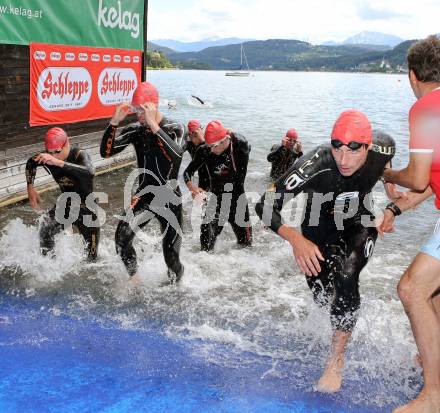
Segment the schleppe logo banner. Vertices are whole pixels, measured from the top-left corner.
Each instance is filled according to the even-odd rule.
[[[124,102],[129,102],[135,89],[140,82],[141,76],[141,52],[135,50],[115,49],[31,43],[30,48],[30,117],[29,122],[31,126],[71,123],[110,117],[113,113],[115,105]]]

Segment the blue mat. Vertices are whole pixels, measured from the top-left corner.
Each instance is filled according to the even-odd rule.
[[[183,412],[346,413],[350,412],[365,413],[390,412],[391,406],[382,408],[354,405],[350,405],[347,397],[322,395],[311,391],[304,391],[304,383],[295,386],[295,373],[291,363],[292,380],[263,373],[272,367],[271,359],[262,357],[259,363],[244,363],[233,368],[209,363],[194,350],[195,342],[172,340],[154,328],[141,331],[126,330],[109,322],[100,322],[83,317],[77,319],[69,316],[55,315],[40,308],[45,305],[36,298],[1,297],[0,302],[0,413],[55,412],[105,412],[109,413],[130,412]],[[309,372],[313,378],[318,377],[319,372]],[[219,351],[227,351],[226,347],[218,345]]]

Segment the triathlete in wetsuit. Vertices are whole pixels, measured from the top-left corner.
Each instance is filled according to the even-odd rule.
[[[157,90],[153,85],[147,82],[142,82],[133,94],[131,109],[136,111],[140,124],[126,127],[116,136],[117,125],[127,116],[131,106],[123,103],[117,107],[108,127],[105,131],[102,139],[100,151],[102,157],[107,158],[124,150],[128,145],[133,144],[136,153],[139,171],[139,186],[133,198],[131,206],[125,213],[125,218],[119,222],[115,235],[116,249],[125,265],[130,276],[135,275],[138,267],[135,249],[132,244],[136,231],[143,227],[154,217],[158,219],[163,233],[162,247],[170,281],[174,282],[179,280],[183,273],[184,268],[180,260],[179,255],[181,244],[181,231],[182,215],[181,192],[177,182],[178,173],[184,150],[186,130],[184,125],[164,117],[157,109],[159,97]]]
[[[188,132],[190,140],[187,142],[186,149],[189,153],[192,159],[194,159],[196,151],[205,144],[203,130],[199,121],[194,119],[188,122]],[[209,172],[207,165],[206,164],[198,169],[198,175],[199,179],[198,183],[198,187],[205,191],[209,190],[210,181]]]
[[[244,137],[237,133],[228,131],[219,121],[212,121],[206,126],[205,135],[206,144],[197,149],[193,160],[184,171],[184,180],[194,197],[203,192],[200,188],[194,185],[191,180],[195,172],[204,166],[208,168],[210,180],[209,185],[209,190],[214,196],[210,198],[201,227],[201,249],[206,252],[213,249],[218,236],[227,222],[231,225],[239,245],[250,246],[252,242],[252,230],[250,225],[248,204],[244,189],[244,184],[249,158],[250,146]]]
[[[337,391],[341,385],[344,348],[356,323],[360,303],[359,286],[359,275],[372,254],[377,235],[374,219],[371,191],[382,175],[386,165],[390,162],[395,152],[395,140],[383,133],[375,133],[373,141],[370,123],[364,114],[356,111],[346,111],[339,117],[333,129],[331,145],[321,146],[299,159],[274,185],[262,198],[255,210],[266,225],[291,243],[296,260],[302,271],[306,273],[306,279],[316,302],[321,305],[331,304],[331,323],[335,332],[332,351],[326,370],[317,387],[324,391]],[[284,202],[294,197],[300,193],[308,195],[305,214],[301,227],[302,235],[282,222],[281,213]]]
[[[90,158],[86,151],[75,147],[71,148],[66,132],[60,128],[52,128],[46,133],[45,140],[46,152],[33,157],[28,160],[26,166],[26,177],[29,200],[33,208],[38,208],[40,201],[39,195],[33,186],[35,179],[37,168],[42,165],[54,178],[63,193],[70,192],[78,194],[80,198],[79,216],[73,223],[86,241],[89,260],[96,260],[100,230],[93,199],[87,197],[93,192],[93,182],[95,171]],[[55,235],[64,229],[62,217],[68,220],[72,210],[72,202],[76,200],[71,198],[67,200],[65,211],[60,211],[61,221],[57,220],[57,209],[55,205],[44,217],[39,231],[41,252],[45,255],[54,249],[54,239]]]
[[[272,181],[275,181],[283,175],[297,159],[303,155],[301,142],[300,141],[296,130],[292,128],[287,131],[282,141],[282,145],[273,145],[270,152],[267,157],[267,161],[272,164],[270,175]]]

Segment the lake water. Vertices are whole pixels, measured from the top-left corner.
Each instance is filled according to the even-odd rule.
[[[257,363],[262,357],[271,360],[272,367],[266,375],[303,383],[299,389],[310,392],[325,359],[331,332],[328,316],[314,305],[303,275],[298,271],[289,245],[270,232],[263,230],[254,214],[254,246],[246,251],[236,248],[232,231],[228,228],[219,237],[214,254],[199,252],[199,231],[190,231],[191,214],[196,219],[198,210],[186,202],[185,235],[181,255],[186,271],[179,287],[158,287],[166,272],[162,256],[157,224],[151,225],[136,242],[145,286],[135,294],[127,292],[125,270],[114,251],[114,232],[122,204],[122,186],[131,169],[125,169],[96,178],[96,190],[109,193],[109,203],[105,206],[107,221],[102,233],[99,262],[89,266],[80,260],[82,241],[78,235],[61,234],[57,246],[57,258],[52,261],[39,255],[36,224],[37,215],[25,204],[0,210],[2,232],[0,244],[1,291],[19,297],[46,297],[51,304],[40,311],[110,320],[125,329],[142,329],[146,320],[174,339],[195,340],[194,351],[212,363],[232,368],[241,363]],[[332,126],[339,113],[350,108],[360,109],[368,115],[374,126],[393,136],[397,143],[396,167],[405,166],[408,156],[407,113],[415,100],[406,76],[370,74],[259,72],[247,78],[226,77],[222,71],[151,71],[147,78],[161,91],[161,112],[182,122],[197,117],[204,124],[213,119],[219,119],[228,127],[245,135],[253,147],[246,182],[247,192],[262,193],[267,183],[269,165],[265,158],[271,146],[280,141],[287,128],[296,127],[306,151],[328,140]],[[361,275],[360,286],[362,297],[361,315],[348,350],[345,387],[337,397],[357,403],[387,408],[415,395],[420,387],[420,372],[413,367],[412,360],[416,350],[408,322],[396,293],[396,286],[400,276],[434,227],[437,216],[432,200],[398,218],[396,232],[378,240],[373,257]],[[386,201],[379,185],[375,191],[377,204],[382,207]],[[47,208],[52,205],[57,193],[43,194]],[[216,351],[218,344],[227,345],[229,352]],[[190,96],[194,94],[206,102],[201,105]],[[176,109],[167,109],[169,100],[176,104]],[[299,363],[306,368],[292,370]],[[181,173],[189,159],[187,154]]]

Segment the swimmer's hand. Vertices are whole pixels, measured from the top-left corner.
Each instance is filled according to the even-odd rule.
[[[118,126],[120,122],[122,122],[126,117],[129,114],[131,107],[129,103],[122,103],[118,105],[117,105],[115,109],[115,111],[112,118],[111,117],[110,124],[113,126]]]
[[[385,209],[383,215],[383,219],[376,227],[378,231],[379,235],[384,236],[385,232],[386,233],[394,232],[394,225],[395,217],[393,213],[393,212],[388,209]]]
[[[146,125],[147,125],[153,134],[157,133],[160,128],[160,127],[156,119],[157,115],[157,107],[154,103],[150,102],[146,102],[148,103],[142,104],[139,106],[143,109],[144,113],[143,113]]]
[[[27,188],[28,196],[31,207],[35,210],[41,209],[41,198],[38,192],[34,189],[32,185],[28,185]]]
[[[193,199],[198,198],[196,197],[201,197],[202,199],[206,198],[206,192],[202,189],[199,187],[194,187],[192,191],[191,189],[191,194]]]
[[[56,158],[54,156],[47,153],[41,153],[35,157],[35,161],[39,163],[39,164],[55,166],[59,167],[63,167],[64,165],[64,161]]]
[[[133,196],[131,200],[130,207],[130,209],[134,209],[138,202],[139,202],[140,198],[137,196]]]
[[[301,234],[296,232],[293,238],[289,241],[292,247],[293,251],[296,261],[302,272],[303,272],[308,276],[317,276],[321,271],[321,267],[319,261],[324,261],[324,258],[317,245],[310,241]]]
[[[206,198],[206,192],[201,188],[196,185],[191,181],[188,181],[186,184],[188,188],[191,193],[193,199],[194,199],[200,196],[201,197]]]
[[[297,140],[293,145],[293,149],[296,154],[300,153],[302,150],[302,144],[301,142]]]

